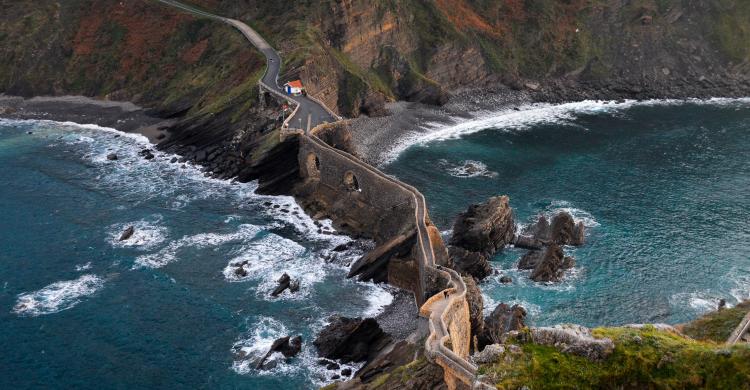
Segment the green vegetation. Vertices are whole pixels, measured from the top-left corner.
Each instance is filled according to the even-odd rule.
[[[711,341],[719,343],[725,342],[729,337],[732,332],[740,323],[750,310],[750,301],[745,301],[731,308],[721,310],[709,313],[685,325],[682,330],[686,335],[698,340]]]
[[[609,337],[615,342],[615,351],[603,362],[594,362],[571,354],[563,353],[552,347],[529,344],[522,344],[522,353],[508,360],[502,359],[496,363],[480,367],[480,374],[484,374],[501,389],[516,389],[525,385],[532,389],[636,388],[665,389],[701,388],[710,389],[750,389],[750,346],[737,346],[730,348],[711,342],[695,341],[671,332],[658,330],[648,326],[643,329],[613,328],[597,328],[593,332],[596,337]]]

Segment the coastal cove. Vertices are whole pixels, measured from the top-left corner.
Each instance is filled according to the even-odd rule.
[[[566,210],[587,226],[587,244],[570,250],[578,265],[558,284],[539,284],[529,280],[527,271],[517,271],[515,265],[523,252],[512,247],[493,257],[493,267],[514,280],[509,286],[499,283],[500,275],[492,276],[480,285],[485,297],[485,310],[491,310],[496,302],[519,303],[528,309],[530,323],[540,326],[567,322],[595,326],[653,322],[682,323],[714,308],[721,297],[734,304],[750,295],[750,261],[747,257],[748,228],[750,152],[750,99],[718,99],[693,101],[585,102],[556,105],[534,105],[515,110],[477,113],[474,119],[462,119],[453,124],[436,126],[407,139],[400,155],[383,169],[424,192],[433,221],[447,236],[457,213],[471,203],[482,202],[493,195],[508,194],[519,225],[531,223],[537,215]]]

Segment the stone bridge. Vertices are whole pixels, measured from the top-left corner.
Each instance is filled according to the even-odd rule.
[[[294,111],[285,122],[280,133],[283,141],[296,140],[298,144],[297,160],[302,183],[298,186],[299,198],[309,200],[305,206],[308,212],[329,216],[341,227],[363,232],[374,238],[377,247],[352,266],[352,272],[363,271],[365,277],[413,291],[422,316],[430,323],[425,345],[427,357],[444,368],[444,380],[450,389],[486,387],[476,379],[476,367],[468,361],[471,334],[468,303],[466,299],[466,285],[455,271],[441,266],[448,263],[448,254],[439,232],[429,219],[425,200],[422,194],[413,187],[383,173],[347,152],[331,146],[318,137],[317,133],[327,125],[320,123],[340,119],[319,101],[305,97],[291,97],[284,94],[277,84],[280,57],[260,35],[243,22],[211,14],[172,0],[157,0],[163,3],[197,15],[229,24],[237,29],[267,57],[268,68],[258,84],[261,88],[295,106]],[[301,115],[307,113],[307,129],[293,129],[289,125],[303,122]]]

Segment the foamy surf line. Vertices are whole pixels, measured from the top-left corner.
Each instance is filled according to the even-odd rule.
[[[62,281],[53,283],[35,292],[25,293],[19,295],[16,304],[13,308],[13,312],[21,316],[36,316],[55,313],[72,308],[81,302],[83,298],[91,295],[95,293],[103,287],[104,281],[96,275],[86,274],[74,280]]]
[[[425,145],[432,142],[458,138],[491,128],[503,130],[524,130],[537,125],[566,123],[573,120],[579,115],[608,113],[613,114],[634,107],[665,106],[673,106],[686,104],[723,106],[739,104],[743,105],[750,104],[750,97],[738,98],[682,99],[658,99],[639,101],[635,100],[615,101],[603,101],[589,100],[560,104],[538,103],[528,104],[515,108],[507,108],[494,112],[488,112],[484,111],[472,113],[473,119],[466,120],[461,118],[452,117],[447,120],[454,123],[446,126],[439,126],[431,122],[420,127],[421,131],[412,131],[395,143],[394,147],[385,154],[383,165],[393,162],[408,148],[415,145]]]

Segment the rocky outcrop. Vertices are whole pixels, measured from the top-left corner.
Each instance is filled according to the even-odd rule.
[[[452,263],[452,268],[462,275],[469,275],[480,280],[492,274],[493,270],[489,263],[488,256],[483,253],[470,251],[460,247],[450,246],[448,249],[450,258]]]
[[[556,282],[561,280],[564,275],[564,270],[575,267],[575,258],[565,255],[561,245],[582,245],[585,241],[585,228],[582,222],[575,223],[573,217],[567,212],[560,212],[553,217],[550,224],[544,216],[540,216],[537,222],[525,228],[522,234],[517,237],[515,246],[525,248],[532,249],[522,256],[518,263],[518,269],[532,269],[531,279],[538,282]]]
[[[512,210],[509,205],[509,198],[505,196],[491,197],[486,203],[472,205],[463,213],[459,214],[453,226],[453,234],[450,244],[470,251],[484,253],[490,255],[494,254],[508,244],[513,243],[515,234],[515,224]]]
[[[265,355],[261,358],[254,362],[254,367],[257,369],[269,368],[266,364],[267,359],[275,352],[282,353],[287,359],[296,356],[301,351],[302,341],[302,336],[297,336],[293,337],[288,336],[276,339]]]
[[[567,212],[562,211],[554,216],[551,223],[542,215],[535,223],[526,227],[516,240],[515,246],[531,249],[540,249],[544,246],[554,243],[558,245],[568,245],[579,246],[584,244],[585,240],[585,227],[581,221],[576,223],[571,215]]]
[[[382,348],[390,342],[390,337],[380,327],[375,319],[371,318],[364,319],[358,318],[350,318],[339,316],[330,317],[330,322],[318,335],[313,343],[317,349],[320,356],[330,359],[340,359],[343,363],[354,362],[360,362],[370,360]]]
[[[504,343],[508,333],[512,331],[517,331],[526,327],[525,320],[527,313],[525,309],[518,305],[509,306],[504,303],[500,303],[484,321],[484,331],[480,340],[480,345],[496,344],[500,344]]]
[[[610,355],[614,350],[614,344],[612,340],[608,338],[597,339],[592,336],[590,329],[579,325],[558,325],[551,327],[547,327],[531,328],[531,339],[535,344],[552,346],[564,353],[569,353],[584,357],[594,361],[601,361]]]
[[[469,306],[469,316],[471,323],[471,331],[472,339],[475,337],[480,337],[484,332],[485,327],[483,314],[484,302],[481,291],[476,282],[472,277],[462,277],[466,285],[466,299]]]
[[[279,295],[288,289],[291,293],[298,291],[300,286],[299,280],[294,280],[285,272],[277,281],[278,284],[271,294],[271,295],[275,297]],[[245,275],[238,274],[238,276],[245,276],[247,272],[244,272]],[[241,265],[238,269],[244,271]]]
[[[125,229],[122,233],[119,238],[119,241],[125,241],[132,237],[133,233],[134,235],[135,230],[133,226],[129,226],[129,227]]]
[[[529,269],[533,270],[530,276],[532,280],[539,282],[556,282],[561,280],[564,275],[564,271],[575,266],[575,260],[569,256],[565,256],[562,248],[556,244],[552,243],[543,250],[536,250],[527,252],[520,260],[518,264],[518,269]]]
[[[477,364],[488,364],[493,363],[497,361],[502,357],[505,352],[505,347],[500,344],[491,344],[486,346],[483,350],[472,355],[472,360]]]

